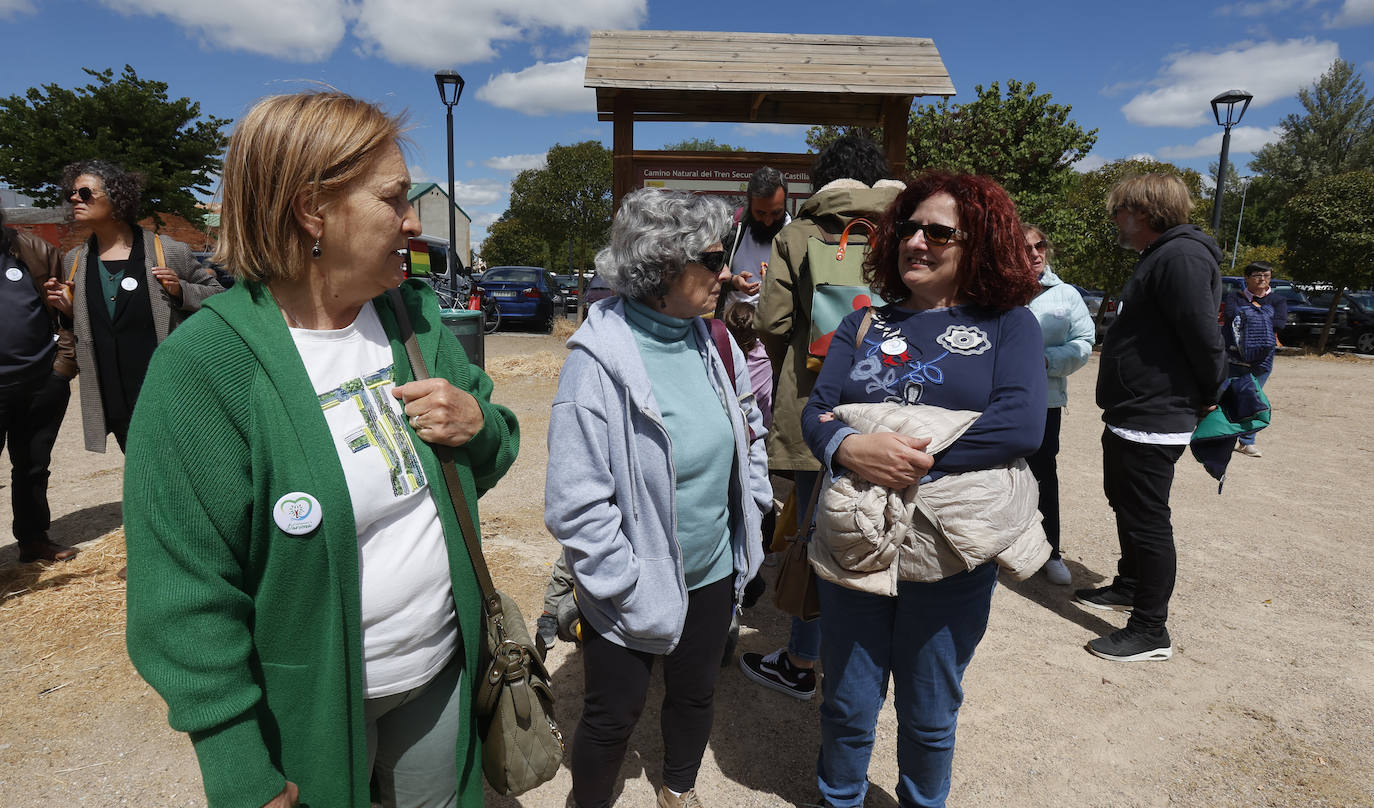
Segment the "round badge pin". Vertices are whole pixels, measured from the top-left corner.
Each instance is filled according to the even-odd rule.
[[[17,282],[23,279],[23,272],[14,266],[6,271],[6,278],[10,281]]]
[[[138,285],[136,280],[131,277],[125,277],[120,284],[121,288],[127,291],[132,291],[136,289]]]
[[[894,337],[886,340],[881,344],[880,349],[885,355],[894,356],[902,355],[907,349],[907,344],[904,339]]]
[[[320,524],[322,520],[321,506],[318,500],[310,494],[298,491],[286,494],[279,498],[273,508],[273,513],[276,524],[282,531],[291,535],[305,535],[315,530]]]

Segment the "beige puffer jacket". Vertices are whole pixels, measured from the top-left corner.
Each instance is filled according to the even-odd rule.
[[[994,558],[1020,581],[1032,576],[1052,553],[1037,510],[1038,486],[1023,458],[1012,463],[988,469],[948,474],[932,482],[896,491],[847,475],[836,478],[820,497],[815,534],[809,549],[809,559],[820,577],[845,587],[895,597],[898,581],[935,581],[972,569]],[[835,416],[862,433],[889,431],[932,440],[927,452],[938,453],[956,441],[981,413],[951,410],[929,405],[843,404],[835,409]]]

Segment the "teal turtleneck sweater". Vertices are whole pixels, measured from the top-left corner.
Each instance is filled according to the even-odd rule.
[[[645,366],[659,411],[671,440],[671,454],[675,475],[676,536],[682,553],[685,583],[689,591],[718,581],[733,574],[728,508],[730,476],[734,445],[730,422],[722,403],[710,383],[691,321],[669,316],[627,298],[624,312]]]

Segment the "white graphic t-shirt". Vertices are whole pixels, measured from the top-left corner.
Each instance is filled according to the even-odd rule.
[[[374,698],[404,692],[427,682],[450,660],[458,645],[458,631],[444,537],[425,474],[404,422],[403,404],[394,395],[393,354],[372,303],[364,305],[354,323],[340,330],[290,329],[336,444],[348,486],[358,537],[366,698]]]

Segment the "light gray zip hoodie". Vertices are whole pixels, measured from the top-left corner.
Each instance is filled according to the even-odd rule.
[[[563,367],[549,422],[545,522],[550,533],[562,543],[566,560],[574,576],[579,610],[594,630],[622,646],[647,653],[667,654],[678,644],[688,608],[681,553],[676,534],[675,476],[671,443],[621,301],[613,298],[593,304],[586,320],[567,343],[572,352]],[[711,384],[727,407],[735,438],[735,456],[720,461],[733,463],[729,495],[736,601],[761,564],[760,518],[764,508],[772,508],[762,418],[756,407],[744,356],[731,341],[735,378],[733,386],[703,320],[692,321]]]

